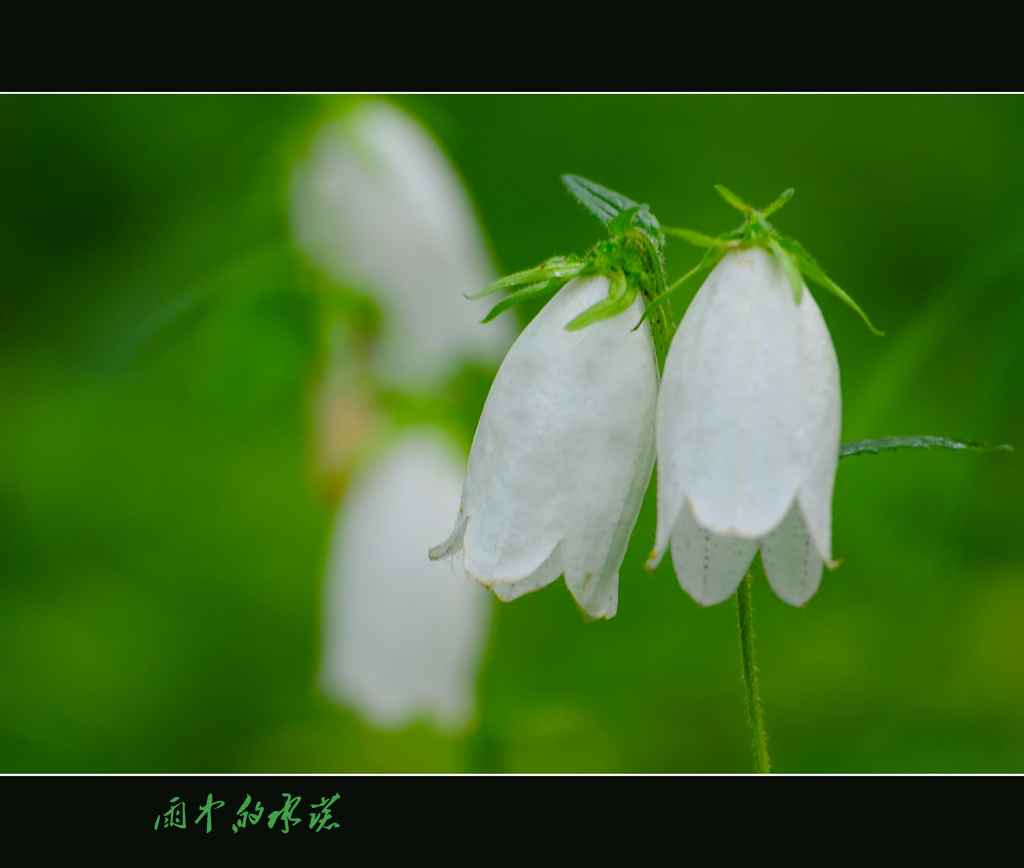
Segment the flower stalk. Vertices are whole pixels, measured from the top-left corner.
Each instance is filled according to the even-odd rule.
[[[661,305],[648,315],[659,365],[659,370],[663,370],[669,347],[677,327],[670,305]]]
[[[751,577],[749,572],[740,584],[736,595],[740,637],[742,668],[742,675],[745,686],[746,705],[753,746],[755,773],[770,773],[770,762],[767,750],[767,737],[758,681],[752,622]]]

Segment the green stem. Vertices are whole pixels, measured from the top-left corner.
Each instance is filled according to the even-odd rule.
[[[658,306],[649,316],[654,342],[660,370],[663,370],[666,356],[676,329],[676,325],[669,304],[666,302]]]
[[[751,577],[749,572],[739,585],[736,598],[737,602],[740,636],[743,678],[746,689],[746,704],[753,745],[755,772],[760,773],[770,773],[770,763],[767,750],[767,738],[758,681],[754,644],[754,636],[752,624]]]

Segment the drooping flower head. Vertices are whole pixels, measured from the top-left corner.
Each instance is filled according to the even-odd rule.
[[[616,614],[619,570],[654,464],[653,426],[658,382],[657,364],[649,331],[631,331],[643,310],[638,298],[625,312],[574,332],[564,327],[593,305],[608,298],[609,279],[599,276],[572,279],[537,315],[511,348],[492,385],[473,442],[457,522],[450,540],[430,552],[433,559],[463,550],[463,569],[506,602],[550,583],[562,575],[581,609],[591,618],[608,618]]]
[[[474,439],[455,528],[449,539],[429,552],[434,560],[461,552],[464,571],[507,601],[549,584],[562,575],[581,610],[590,618],[611,618],[617,610],[618,574],[653,468],[658,366],[650,328],[634,329],[644,308],[640,299],[655,297],[662,281],[660,250],[664,240],[647,208],[579,178],[567,177],[567,187],[612,232],[612,240],[596,245],[586,258],[556,257],[539,267],[501,280],[488,289],[509,289],[513,295],[496,306],[489,319],[521,300],[558,290],[512,346],[492,385]]]
[[[841,410],[839,366],[829,333],[818,307],[804,283],[797,263],[812,277],[825,276],[798,244],[779,236],[763,217],[789,199],[790,191],[762,213],[734,200],[749,218],[737,232],[716,240],[680,229],[675,233],[710,248],[710,254],[719,260],[689,306],[666,359],[657,413],[658,495],[657,537],[648,567],[655,567],[671,544],[673,563],[681,586],[703,606],[728,600],[744,577],[759,547],[769,584],[784,601],[801,607],[819,587],[823,564],[831,564],[831,504],[840,444]]]
[[[496,276],[471,201],[456,171],[427,130],[405,112],[381,100],[368,100],[355,105],[343,115],[323,125],[313,137],[308,153],[296,167],[291,182],[291,216],[296,240],[312,261],[342,286],[369,296],[381,307],[380,333],[371,353],[377,373],[402,381],[429,382],[450,371],[452,364],[467,355],[497,361],[512,341],[513,333],[507,323],[489,331],[476,327],[487,306],[466,303],[463,297],[492,282]]]
[[[491,608],[486,592],[468,580],[460,567],[426,561],[421,551],[447,529],[450,513],[457,507],[463,475],[456,448],[434,427],[406,432],[383,457],[363,470],[339,507],[331,543],[323,603],[323,645],[319,681],[322,691],[340,702],[353,705],[372,723],[387,730],[403,726],[425,716],[443,730],[457,730],[469,722],[475,712],[475,682],[486,642]]]

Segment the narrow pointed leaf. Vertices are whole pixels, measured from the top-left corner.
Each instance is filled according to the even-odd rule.
[[[639,206],[636,202],[581,177],[572,175],[563,175],[562,179],[570,194],[596,218],[607,227],[622,211]]]
[[[785,191],[774,201],[762,211],[762,215],[766,217],[777,211],[783,207],[795,193],[795,189],[791,188]]]
[[[562,180],[571,195],[600,222],[607,227],[623,212],[635,208],[640,209],[636,212],[635,221],[657,238],[660,234],[660,226],[657,220],[646,205],[642,205],[614,191],[610,190],[581,177],[573,175],[563,175]]]
[[[634,220],[634,225],[639,225],[660,246],[664,245],[664,236],[661,230],[660,223],[650,210],[648,204],[642,204]]]
[[[510,308],[523,302],[555,292],[568,281],[564,279],[552,279],[508,296],[496,305],[480,323],[486,324]]]
[[[737,209],[745,213],[755,210],[751,206],[742,201],[739,197],[723,185],[716,184],[715,189],[724,200]]]
[[[841,299],[857,313],[872,332],[880,337],[885,333],[875,328],[865,313],[853,299],[825,274],[815,259],[794,239],[779,236],[778,242],[796,261],[803,275],[827,289]]]
[[[995,446],[967,440],[958,440],[935,436],[920,435],[918,436],[896,436],[850,442],[841,445],[839,455],[842,458],[864,453],[876,453],[907,448],[927,449],[932,448],[942,448],[956,450],[995,451],[1013,451],[1013,447],[1005,444]]]
[[[729,242],[721,239],[683,228],[664,227],[662,231],[668,235],[679,237],[693,245],[704,248],[709,247],[728,247]]]
[[[773,253],[785,271],[792,287],[794,302],[799,306],[803,285],[803,280],[799,269],[793,258],[778,242],[775,238],[769,238],[769,244]]]

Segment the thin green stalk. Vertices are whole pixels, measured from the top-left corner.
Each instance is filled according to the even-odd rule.
[[[673,318],[671,309],[667,302],[653,310],[649,316],[660,371],[663,370],[666,356],[676,329],[676,325]]]
[[[740,635],[743,679],[746,689],[746,704],[753,745],[755,772],[760,773],[769,773],[770,769],[764,715],[760,694],[757,673],[752,622],[751,577],[749,572],[740,584],[736,595]]]

